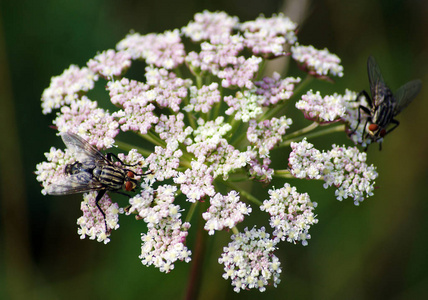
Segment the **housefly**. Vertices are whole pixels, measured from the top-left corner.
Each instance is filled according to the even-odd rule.
[[[363,95],[366,99],[369,107],[359,105],[358,112],[358,123],[356,127],[350,134],[354,133],[360,125],[361,119],[361,110],[368,115],[365,122],[362,136],[364,140],[369,139],[374,142],[379,140],[398,127],[399,123],[395,118],[417,95],[421,88],[421,80],[415,80],[408,82],[402,86],[393,94],[390,89],[385,83],[379,67],[374,58],[375,57],[369,56],[367,63],[368,76],[370,85],[371,98],[365,90],[361,91],[357,96],[356,101]],[[381,142],[379,147],[381,150]]]
[[[126,167],[136,166],[124,164],[115,154],[111,153],[104,155],[85,140],[77,135],[72,133],[63,133],[61,136],[64,143],[78,161],[66,165],[64,171],[66,176],[62,179],[46,187],[47,193],[51,195],[63,195],[93,191],[98,191],[95,202],[97,207],[103,215],[107,231],[107,226],[104,212],[99,205],[99,201],[107,191],[115,192],[130,197],[121,190],[132,191],[137,187],[137,181],[133,176],[141,176],[147,174],[138,174]],[[113,162],[113,157],[119,162],[120,166]]]

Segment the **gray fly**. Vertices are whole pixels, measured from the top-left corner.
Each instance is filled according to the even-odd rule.
[[[365,90],[361,91],[357,96],[356,101],[362,96],[366,98],[369,108],[360,104],[358,111],[358,123],[356,127],[350,134],[354,133],[357,129],[361,122],[361,110],[369,116],[365,121],[362,137],[366,140],[369,139],[374,142],[379,140],[398,127],[399,123],[395,118],[402,110],[408,106],[421,90],[421,80],[415,80],[408,82],[402,86],[393,94],[390,89],[385,83],[379,67],[374,58],[370,56],[367,62],[367,68],[371,94],[371,98]],[[388,129],[390,123],[392,126]],[[381,150],[381,142],[379,146]],[[366,127],[368,131],[366,134]]]
[[[117,156],[112,153],[104,155],[85,140],[77,135],[72,133],[63,133],[61,136],[64,143],[71,152],[77,161],[71,164],[66,164],[64,172],[66,175],[63,180],[53,183],[46,188],[48,194],[53,195],[64,195],[94,191],[98,191],[96,198],[96,205],[102,214],[104,218],[106,230],[107,226],[105,218],[105,214],[99,205],[99,201],[107,191],[115,192],[131,197],[121,190],[132,191],[137,187],[137,180],[133,177],[147,175],[145,174],[138,174],[124,167],[136,166],[124,164]],[[114,157],[120,164],[119,166],[112,161]]]

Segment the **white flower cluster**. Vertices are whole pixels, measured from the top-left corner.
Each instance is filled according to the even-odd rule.
[[[225,113],[228,115],[234,115],[235,120],[242,120],[243,122],[247,122],[251,119],[257,118],[263,111],[261,105],[264,101],[264,97],[254,94],[253,94],[248,91],[243,91],[245,93],[237,92],[235,97],[229,96],[224,97],[224,101],[230,106]]]
[[[81,239],[88,238],[106,244],[110,241],[110,232],[113,228],[115,230],[119,228],[119,213],[123,213],[123,209],[120,209],[118,203],[113,203],[107,194],[102,197],[98,204],[104,213],[105,214],[105,218],[96,205],[96,200],[97,192],[91,192],[89,193],[85,193],[81,205],[82,216],[78,218],[77,223],[79,225],[78,232]],[[105,226],[107,226],[107,232],[105,227]]]
[[[337,189],[335,193],[338,201],[350,197],[354,198],[354,204],[357,205],[367,197],[373,195],[374,186],[375,180],[378,176],[376,169],[373,165],[368,166],[366,162],[367,156],[366,152],[361,152],[355,147],[341,147],[334,145],[332,150],[326,152],[322,152],[313,147],[313,144],[307,142],[305,138],[302,142],[296,143],[291,143],[292,152],[289,157],[289,165],[291,173],[298,178],[319,179],[323,178],[325,182],[324,188],[334,185]]]
[[[37,179],[42,185],[44,187],[41,192],[44,196],[48,193],[50,187],[53,182],[58,182],[64,178],[64,165],[75,162],[72,156],[68,150],[64,151],[51,147],[50,151],[45,153],[44,154],[47,160],[38,164],[37,163],[35,174],[37,175]]]
[[[297,40],[296,34],[297,24],[293,22],[281,13],[268,18],[261,16],[253,21],[248,21],[240,25],[240,30],[242,30],[245,38],[245,43],[247,47],[252,49],[253,53],[261,54],[266,53],[270,53],[275,56],[284,55],[284,45],[290,44],[294,44]]]
[[[295,243],[301,241],[304,246],[308,245],[307,240],[311,237],[308,232],[311,226],[312,225],[317,223],[318,221],[315,217],[313,211],[317,204],[316,202],[311,202],[308,194],[306,193],[301,194],[297,192],[295,187],[291,187],[289,183],[285,183],[284,187],[277,189],[270,189],[269,191],[270,199],[264,201],[260,209],[267,212],[271,215],[270,224],[274,230],[273,235],[276,242],[282,241],[286,240],[291,243]]]
[[[43,114],[47,114],[52,112],[52,109],[57,109],[65,104],[69,104],[72,100],[77,99],[79,93],[88,91],[94,88],[95,83],[98,79],[98,75],[93,72],[89,69],[85,67],[81,68],[75,65],[70,65],[69,69],[64,70],[62,74],[51,78],[51,82],[49,88],[45,89],[42,95],[42,104]]]
[[[254,150],[258,152],[261,158],[268,158],[271,150],[273,149],[275,145],[282,141],[282,137],[285,133],[292,123],[292,119],[282,116],[279,118],[273,118],[270,120],[266,120],[258,123],[254,120],[250,120],[248,129],[247,130],[247,138],[249,142],[253,145]]]
[[[119,42],[116,48],[120,51],[125,52],[134,59],[142,58],[148,63],[146,64],[154,65],[159,68],[172,69],[183,63],[185,55],[184,45],[181,42],[180,31],[177,29],[170,31],[166,31],[161,34],[157,34],[151,33],[146,35],[142,35],[132,32],[126,36],[126,38]]]
[[[277,170],[284,167],[283,151],[273,152],[295,140],[299,140],[311,130],[312,126],[286,134],[293,123],[286,115],[287,100],[302,90],[308,81],[275,73],[270,77],[261,78],[265,60],[285,55],[291,46],[292,57],[303,70],[313,77],[329,80],[332,75],[343,76],[343,68],[338,57],[327,50],[318,50],[311,46],[302,46],[297,43],[296,24],[282,14],[241,23],[238,19],[223,12],[204,11],[182,28],[155,34],[130,33],[112,49],[100,52],[82,68],[72,65],[59,76],[54,77],[42,96],[42,109],[45,114],[57,110],[54,125],[60,131],[79,135],[90,144],[101,150],[117,145],[122,149],[135,148],[126,155],[119,154],[113,164],[124,170],[107,171],[109,163],[97,155],[88,155],[86,146],[78,151],[52,149],[46,155],[47,161],[37,165],[37,179],[44,187],[41,193],[55,195],[89,190],[81,205],[83,215],[78,221],[80,236],[107,243],[112,230],[119,228],[118,217],[124,210],[110,199],[112,192],[129,193],[129,206],[125,211],[147,225],[147,231],[141,234],[141,261],[144,265],[157,267],[163,272],[170,272],[177,261],[189,262],[191,253],[186,244],[190,224],[182,219],[182,203],[191,202],[186,218],[195,220],[196,207],[209,203],[209,207],[201,216],[206,220],[205,229],[211,235],[220,230],[233,231],[232,239],[219,260],[224,266],[224,279],[230,279],[235,291],[255,288],[264,292],[268,284],[278,285],[282,266],[274,253],[277,243],[285,241],[307,245],[310,227],[318,222],[314,213],[316,205],[306,193],[300,193],[287,183],[275,190],[271,181],[292,175],[298,178],[323,179],[325,188],[335,185],[337,199],[353,198],[356,204],[373,193],[376,168],[366,164],[366,155],[355,148],[334,146],[330,151],[319,151],[306,141],[291,144],[292,151],[289,157],[289,170]],[[347,90],[345,95],[321,96],[319,92],[308,91],[296,105],[308,119],[321,124],[340,121],[347,125],[349,137],[362,144],[366,115],[358,115],[364,99],[356,99],[356,94]],[[249,202],[256,204],[270,215],[271,235],[255,227],[240,233],[236,225],[253,212]],[[112,113],[98,105],[105,102],[91,99],[95,82],[102,77],[110,102],[115,108]],[[236,181],[263,182],[266,199],[263,203]],[[126,72],[137,59],[146,66],[139,80],[126,78]],[[101,178],[100,173],[107,173],[122,183],[115,187],[109,178]],[[80,168],[77,162],[92,161],[97,167]],[[105,193],[96,203],[97,193]],[[346,126],[336,126],[333,130],[342,130]],[[187,42],[197,42],[190,49]],[[78,185],[84,187],[80,190],[72,189]]]
[[[293,94],[294,88],[296,84],[300,83],[301,79],[300,78],[288,77],[282,79],[280,74],[275,71],[271,77],[265,77],[260,80],[255,82],[256,89],[255,94],[264,96],[264,106],[274,105],[283,100],[287,100],[291,98]]]
[[[339,120],[346,113],[346,108],[343,102],[343,97],[335,93],[335,94],[322,97],[318,90],[315,94],[311,89],[295,104],[296,108],[303,111],[305,118],[316,122],[321,124],[334,122]]]
[[[199,89],[195,86],[190,86],[190,97],[189,104],[183,108],[186,111],[191,111],[207,113],[209,112],[213,105],[221,101],[221,95],[218,89],[218,83],[214,82],[208,86],[203,86]]]
[[[276,249],[276,244],[273,240],[269,238],[269,234],[265,232],[265,228],[259,229],[254,228],[250,230],[246,227],[244,232],[232,236],[232,242],[229,243],[228,246],[223,248],[223,253],[219,259],[219,263],[224,265],[224,271],[223,278],[230,279],[235,292],[248,289],[257,288],[263,293],[266,289],[266,285],[272,282],[275,287],[280,283],[281,264],[279,260],[273,253]]]
[[[97,55],[92,59],[88,61],[87,65],[94,73],[98,73],[106,78],[113,78],[113,76],[121,76],[122,72],[131,66],[131,56],[128,52],[122,51],[115,52],[112,48]]]
[[[230,33],[237,24],[239,20],[237,17],[230,16],[224,12],[211,12],[206,10],[201,13],[196,13],[194,17],[194,21],[190,21],[187,26],[182,28],[182,33],[186,36],[190,38],[195,42],[203,40],[210,40],[212,37],[226,35]]]
[[[340,65],[341,59],[336,55],[331,53],[326,49],[321,50],[315,49],[312,45],[308,46],[304,46],[297,44],[291,47],[292,58],[301,63],[304,68],[309,71],[312,71],[314,76],[328,76],[330,72],[333,76],[343,77],[343,66]]]
[[[169,273],[174,267],[174,263],[178,260],[189,262],[190,260],[191,251],[184,245],[190,226],[188,222],[183,223],[181,219],[180,206],[173,204],[177,187],[168,185],[162,185],[155,190],[147,188],[138,195],[129,200],[131,205],[128,211],[128,215],[134,211],[138,214],[138,218],[142,218],[146,222],[148,229],[147,233],[142,233],[141,238],[142,242],[140,259],[145,266],[153,265],[163,272]]]
[[[235,191],[231,191],[226,197],[218,193],[213,197],[210,198],[210,206],[206,212],[201,215],[207,221],[204,228],[207,230],[210,235],[213,235],[215,230],[219,231],[225,228],[232,229],[238,223],[244,221],[244,215],[249,215],[252,211],[251,207],[240,201],[239,200],[239,194]]]

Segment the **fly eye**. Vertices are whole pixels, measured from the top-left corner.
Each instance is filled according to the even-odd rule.
[[[132,191],[134,187],[133,183],[131,181],[127,181],[125,184],[125,187],[126,191]]]
[[[386,135],[386,130],[384,129],[383,128],[380,132],[380,136],[383,137]]]
[[[128,171],[127,176],[129,178],[134,178],[134,173],[130,171]]]
[[[374,132],[380,127],[376,124],[370,124],[368,128],[371,132]]]

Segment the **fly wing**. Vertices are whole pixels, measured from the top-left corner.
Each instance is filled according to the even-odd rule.
[[[371,94],[374,99],[380,84],[381,88],[386,87],[384,80],[379,67],[376,61],[373,56],[369,56],[368,60],[367,61],[367,68],[370,86]]]
[[[94,179],[92,175],[86,172],[82,172],[67,176],[51,184],[45,188],[48,194],[53,195],[65,195],[70,194],[87,192],[95,190],[99,190],[103,187],[101,183]]]
[[[414,80],[405,84],[398,89],[394,95],[395,98],[397,103],[394,111],[394,115],[396,115],[409,105],[409,104],[417,95],[420,91],[422,85],[421,80]]]
[[[83,163],[87,161],[97,162],[98,161],[104,161],[105,159],[104,155],[94,147],[85,140],[79,136],[73,133],[66,132],[61,134],[64,143],[67,147],[70,150],[77,160]]]

